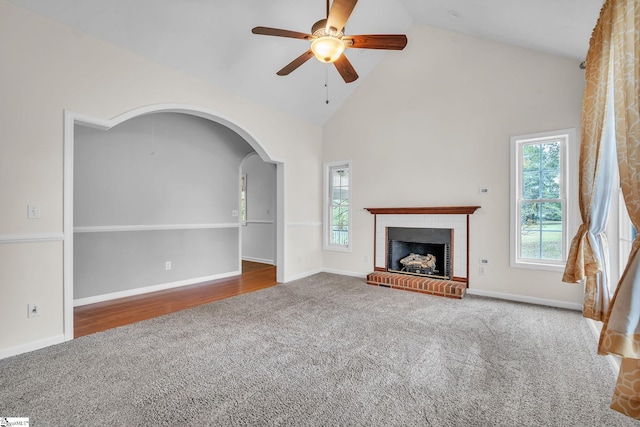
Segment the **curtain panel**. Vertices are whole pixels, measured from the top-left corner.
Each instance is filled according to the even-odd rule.
[[[591,38],[585,71],[586,85],[583,98],[579,178],[579,205],[582,223],[572,241],[562,281],[571,283],[584,282],[585,292],[583,307],[583,316],[603,321],[609,307],[610,295],[608,285],[604,279],[605,261],[601,255],[608,248],[597,245],[606,245],[606,238],[602,233],[599,237],[593,234],[592,213],[597,184],[603,182],[597,179],[598,172],[603,169],[600,165],[604,142],[603,136],[605,128],[608,99],[611,95],[608,84],[611,61],[611,36],[613,29],[611,22],[611,8],[609,4],[605,4]],[[601,212],[601,206],[596,206],[594,211]],[[602,197],[597,197],[596,201],[600,201]]]
[[[586,73],[587,83],[584,98],[582,120],[582,144],[580,152],[580,208],[583,224],[573,241],[563,280],[571,282],[585,280],[585,296],[584,315],[604,322],[598,348],[599,354],[614,354],[623,357],[610,408],[640,420],[640,257],[638,253],[640,234],[635,238],[627,266],[610,302],[606,302],[606,290],[600,287],[602,275],[606,270],[606,253],[594,237],[592,219],[599,214],[598,182],[605,182],[598,174],[607,174],[606,159],[609,152],[605,144],[612,139],[606,136],[614,132],[621,187],[628,213],[636,230],[640,230],[640,116],[638,111],[640,92],[640,2],[636,0],[606,0],[590,41]]]
[[[611,52],[613,65],[611,80],[614,87],[614,101],[616,138],[621,187],[628,213],[636,230],[640,230],[640,120],[639,108],[640,88],[640,2],[636,0],[610,0],[605,3],[603,10],[611,27],[610,33],[611,41],[608,48]],[[640,259],[637,252],[640,245],[640,236],[635,236],[628,263],[614,294],[608,314],[605,318],[599,345],[599,354],[616,354],[623,358],[620,371],[611,406],[614,409],[636,419],[640,419]]]
[[[583,102],[579,181],[579,204],[583,223],[573,240],[563,278],[565,282],[585,282],[583,316],[604,321],[598,349],[599,354],[613,354],[623,357],[610,408],[640,420],[640,257],[637,252],[640,247],[640,234],[634,239],[628,263],[611,300],[607,282],[608,250],[602,224],[608,210],[605,201],[611,190],[613,147],[615,142],[621,187],[628,213],[636,230],[640,230],[640,122],[639,107],[640,85],[640,0],[606,0],[591,38],[586,63],[586,85]]]

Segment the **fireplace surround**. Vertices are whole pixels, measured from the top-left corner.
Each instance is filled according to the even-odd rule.
[[[375,285],[459,298],[463,297],[468,286],[469,254],[469,216],[477,210],[480,206],[457,206],[453,207],[369,208],[365,208],[374,215],[374,265],[375,271],[367,276],[367,283]],[[420,262],[424,257],[435,257],[434,262],[430,259]],[[414,256],[423,257],[414,262]],[[400,262],[404,257],[405,263]]]

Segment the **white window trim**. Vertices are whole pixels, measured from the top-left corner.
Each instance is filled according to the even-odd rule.
[[[239,212],[240,222],[242,226],[246,226],[247,224],[247,174],[241,172],[240,191],[240,197],[239,208],[240,206]],[[244,184],[244,191],[245,213],[243,218],[242,211],[242,192],[243,182]]]
[[[611,290],[614,291],[617,284],[626,268],[633,243],[631,238],[633,225],[628,214],[622,191],[622,189],[618,186],[617,192],[618,206],[619,247],[618,265],[619,271],[618,277],[612,277],[610,284]]]
[[[565,267],[574,226],[574,208],[575,204],[572,198],[575,193],[575,171],[576,133],[575,128],[515,136],[511,137],[510,142],[510,232],[510,267],[563,272]],[[561,147],[562,152],[561,175],[561,188],[564,193],[559,196],[563,201],[563,217],[564,221],[562,234],[563,248],[563,259],[559,261],[526,259],[519,258],[518,251],[520,244],[520,220],[519,197],[521,186],[521,162],[519,154],[520,147],[524,144],[547,140],[561,137],[564,141]]]
[[[352,202],[353,188],[353,170],[351,160],[344,161],[324,162],[323,197],[323,249],[326,250],[344,252],[352,252],[352,234],[353,212]],[[330,244],[331,222],[330,199],[331,201],[330,188],[330,170],[337,166],[345,166],[349,171],[349,181],[348,230],[348,245],[342,245]]]

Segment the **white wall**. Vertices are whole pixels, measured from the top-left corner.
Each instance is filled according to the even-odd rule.
[[[271,160],[284,162],[282,167],[284,210],[284,280],[321,269],[321,232],[314,224],[320,221],[321,129],[251,102],[188,76],[67,28],[12,4],[6,0],[0,0],[0,121],[0,294],[3,304],[0,319],[0,357],[24,351],[61,340],[63,332],[63,277],[62,273],[63,191],[63,117],[65,110],[103,119],[110,119],[131,110],[154,104],[177,103],[213,111],[242,128],[260,144]],[[41,302],[42,316],[27,320],[27,302]],[[30,202],[41,207],[41,220],[27,220],[26,208]],[[295,203],[302,193],[306,203]]]
[[[283,219],[285,281],[325,268],[365,275],[373,269],[373,218],[363,207],[462,205],[482,205],[471,218],[471,256],[470,287],[474,290],[579,303],[583,292],[578,286],[561,283],[561,274],[509,268],[509,136],[579,126],[584,75],[576,62],[440,30],[416,26],[410,30],[408,47],[402,52],[391,52],[330,121],[321,129],[264,107],[193,78],[67,28],[5,1],[0,0],[0,204],[0,296],[3,302],[0,326],[0,357],[60,341],[63,337],[63,112],[67,110],[106,120],[148,105],[177,103],[215,112],[250,134],[270,160],[284,162],[276,171],[284,189],[278,196],[285,208],[276,214]],[[321,235],[322,161],[352,160],[354,220],[353,253],[323,252]],[[39,318],[26,319],[26,304],[39,301],[43,313]],[[30,202],[41,207],[41,220],[26,220],[26,207]],[[490,259],[487,276],[478,276],[477,261],[481,257]],[[406,182],[420,183],[422,191],[407,190]],[[480,186],[492,189],[486,197],[477,193]]]
[[[246,222],[242,228],[242,259],[251,261],[275,264],[276,250],[276,229],[275,225],[276,211],[276,170],[274,165],[263,161],[256,153],[251,153],[242,161],[242,172],[246,177],[247,181],[246,192],[247,214]]]
[[[581,304],[582,290],[579,285],[561,283],[561,273],[509,268],[509,136],[566,128],[576,128],[579,133],[584,74],[578,67],[578,62],[437,29],[414,25],[408,35],[409,44],[404,51],[388,55],[333,118],[324,127],[324,161],[352,160],[353,253],[324,251],[324,268],[362,274],[373,272],[373,216],[362,209],[368,207],[391,207],[481,205],[470,221],[470,289],[481,292],[551,300]],[[479,276],[479,258],[487,258],[490,262],[485,276]],[[479,187],[490,188],[489,195],[480,195]]]

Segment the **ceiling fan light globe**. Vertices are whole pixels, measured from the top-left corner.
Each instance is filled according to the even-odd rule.
[[[341,55],[344,51],[345,47],[344,42],[339,38],[328,35],[326,36],[318,37],[311,43],[311,49],[317,59],[322,62],[327,63],[335,62]]]

